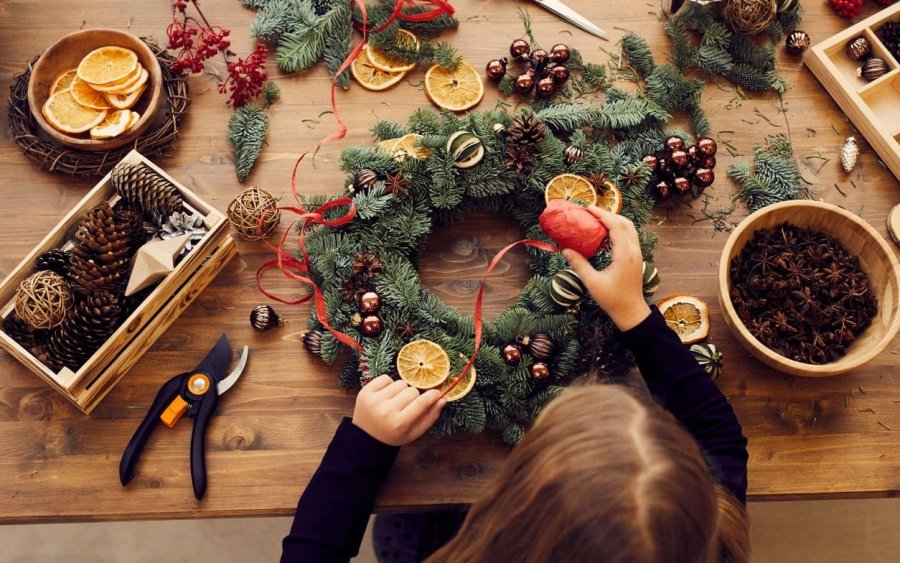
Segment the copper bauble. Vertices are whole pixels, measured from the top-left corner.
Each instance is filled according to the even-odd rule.
[[[715,169],[717,162],[715,156],[711,156],[702,159],[697,162],[698,168],[702,168]]]
[[[504,58],[493,60],[487,63],[486,68],[486,74],[487,78],[493,81],[499,81],[505,76],[507,68],[508,61],[504,56]]]
[[[528,42],[522,39],[514,40],[510,46],[510,54],[513,59],[523,59],[527,57],[530,53],[530,46]]]
[[[381,319],[375,315],[368,315],[362,319],[360,326],[360,330],[362,334],[368,337],[374,337],[379,335],[383,329],[383,324]]]
[[[685,177],[677,177],[673,180],[672,184],[676,191],[681,194],[685,194],[689,192],[691,188],[691,182]]]
[[[665,140],[665,144],[666,148],[671,151],[684,150],[685,146],[685,142],[681,137],[675,136],[671,136]]]
[[[560,85],[565,83],[569,79],[570,75],[569,69],[565,65],[559,64],[551,68],[553,80],[554,78],[555,83]]]
[[[530,53],[529,58],[530,63],[535,69],[539,70],[545,66],[549,60],[549,55],[546,50],[540,49],[536,49]]]
[[[363,168],[354,175],[352,186],[355,192],[363,192],[373,187],[379,180],[379,174],[374,170],[367,168]]]
[[[696,145],[692,145],[687,147],[686,151],[688,155],[689,160],[693,163],[697,163],[699,158],[700,159],[704,157],[699,152]]]
[[[567,45],[563,44],[555,44],[551,49],[549,55],[550,60],[555,63],[559,64],[563,64],[567,62],[571,55],[570,49]]]
[[[546,363],[542,362],[536,362],[531,366],[530,371],[532,377],[539,380],[548,378],[550,375],[550,371],[549,367]]]
[[[687,152],[683,150],[680,149],[672,151],[669,161],[675,170],[683,170],[689,164],[689,160]]]
[[[544,98],[551,96],[555,92],[556,84],[554,78],[549,76],[538,80],[535,86],[535,90],[536,96]]]
[[[717,145],[716,141],[711,138],[707,137],[700,137],[697,141],[696,145],[699,153],[706,157],[714,156],[717,152]]]
[[[381,298],[375,291],[367,291],[360,296],[359,303],[360,312],[364,314],[369,314],[377,312],[380,308],[381,304]]]
[[[852,60],[857,61],[864,60],[871,56],[872,50],[869,41],[864,37],[860,36],[850,41],[846,46],[846,52],[848,57]]]
[[[509,365],[516,365],[521,361],[522,355],[522,349],[516,344],[508,344],[503,347],[501,353],[504,361]]]
[[[309,352],[320,357],[321,353],[321,342],[323,335],[323,331],[319,329],[314,329],[303,334],[302,339],[304,345]]]
[[[642,162],[647,165],[650,169],[651,173],[655,173],[659,171],[659,165],[658,158],[654,155],[647,155],[642,158]]]
[[[701,188],[706,188],[713,184],[715,177],[713,170],[706,168],[698,168],[693,176],[693,180],[696,185]]]
[[[796,30],[790,33],[789,33],[786,39],[786,47],[789,52],[796,55],[801,54],[809,48],[811,43],[811,37],[805,32],[800,30]]]
[[[654,185],[656,196],[660,199],[668,199],[671,195],[673,188],[672,184],[666,180],[660,180]]]
[[[515,79],[513,86],[514,92],[517,94],[523,95],[528,93],[532,90],[534,86],[534,82],[533,78],[526,73],[519,76]]]

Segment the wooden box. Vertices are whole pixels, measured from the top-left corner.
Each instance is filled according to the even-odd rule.
[[[879,30],[887,21],[900,20],[900,2],[895,4],[827,39],[812,48],[804,58],[807,65],[897,178],[900,179],[900,63],[885,47],[878,35]],[[872,47],[873,55],[886,61],[889,71],[883,76],[871,82],[857,76],[857,69],[863,65],[863,61],[853,61],[846,53],[846,44],[858,37],[865,37]]]
[[[122,161],[140,161],[166,178],[180,191],[186,205],[202,215],[208,231],[203,238],[179,263],[175,270],[164,278],[131,315],[125,319],[108,340],[75,372],[65,368],[55,373],[0,329],[0,345],[84,412],[89,413],[191,303],[237,253],[236,246],[230,235],[227,218],[137,152],[132,150]],[[73,236],[85,212],[117,195],[111,181],[111,175],[107,174],[61,221],[13,271],[0,285],[0,319],[13,312],[16,289],[23,280],[32,274],[34,261],[43,252],[64,246]]]

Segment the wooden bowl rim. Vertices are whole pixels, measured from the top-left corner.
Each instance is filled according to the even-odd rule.
[[[731,331],[739,333],[738,341],[748,343],[769,360],[768,365],[788,373],[810,377],[827,377],[851,371],[863,365],[881,353],[893,339],[900,329],[900,314],[896,314],[881,339],[863,353],[853,358],[853,362],[835,369],[835,362],[817,365],[799,362],[776,353],[759,341],[744,325],[732,304],[729,292],[729,279],[730,259],[737,241],[744,232],[750,229],[762,216],[787,208],[800,208],[821,209],[827,211],[862,228],[888,259],[898,287],[900,287],[900,262],[881,235],[870,224],[854,214],[836,205],[824,202],[809,200],[792,200],[767,206],[751,214],[742,221],[729,236],[720,257],[718,282],[720,305],[724,311],[726,323]]]
[[[43,131],[55,141],[72,148],[97,152],[115,149],[131,142],[143,133],[155,117],[160,105],[162,94],[162,72],[155,54],[143,40],[128,32],[116,28],[100,27],[74,31],[60,38],[44,50],[32,68],[27,91],[27,96],[32,116]],[[35,89],[36,77],[40,73],[42,64],[45,64],[45,56],[63,44],[76,38],[99,33],[108,33],[125,37],[134,43],[133,48],[149,58],[150,64],[148,69],[150,85],[150,98],[147,105],[147,109],[130,131],[113,138],[99,141],[88,138],[76,137],[55,128],[45,119],[37,102],[38,95]]]

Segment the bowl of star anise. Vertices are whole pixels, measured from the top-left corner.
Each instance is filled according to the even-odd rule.
[[[900,263],[882,236],[870,225],[852,213],[831,204],[807,200],[785,202],[768,206],[750,215],[732,232],[724,248],[719,267],[719,301],[727,325],[737,340],[755,357],[775,369],[797,376],[824,377],[852,371],[874,358],[888,346],[900,328]]]

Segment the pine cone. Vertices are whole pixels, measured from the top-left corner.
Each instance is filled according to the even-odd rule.
[[[37,257],[35,267],[37,271],[47,270],[52,271],[64,277],[68,275],[71,253],[60,249],[55,249],[43,253]]]
[[[121,306],[117,297],[112,293],[101,290],[78,302],[62,324],[51,331],[45,347],[46,361],[51,368],[58,371],[64,366],[76,372],[81,366],[109,337],[116,329],[121,318]]]
[[[547,133],[547,129],[545,125],[532,114],[527,113],[517,117],[507,131],[507,140],[510,147],[529,148],[533,147],[543,140]]]
[[[534,156],[529,148],[521,147],[511,147],[507,151],[504,162],[507,168],[513,171],[517,174],[527,174],[531,172],[534,164]]]
[[[120,226],[127,239],[129,247],[134,251],[144,244],[150,235],[144,225],[144,217],[140,210],[128,207],[124,207],[115,211],[115,220]]]
[[[2,326],[2,331],[12,338],[24,348],[29,351],[45,339],[47,331],[38,329],[34,329],[16,315],[15,312],[11,312],[3,321]]]
[[[183,248],[179,255],[179,259],[186,254],[202,241],[207,232],[202,216],[198,214],[190,214],[182,212],[175,212],[170,215],[165,223],[161,228],[159,234],[161,239],[166,240],[187,234],[189,234],[190,238]]]
[[[74,238],[75,242],[70,261],[69,275],[73,290],[82,294],[88,294],[101,289],[117,291],[127,282],[130,252],[129,235],[125,226],[116,221],[116,214],[110,206],[104,203],[85,214]]]
[[[900,59],[900,20],[894,20],[886,23],[881,27],[880,32],[882,40],[886,47],[896,59]]]
[[[169,215],[182,209],[183,199],[173,184],[151,169],[140,163],[123,162],[113,169],[111,178],[113,185],[120,196],[131,206],[141,209],[158,227],[162,226]]]
[[[353,261],[353,269],[355,274],[363,274],[373,279],[383,271],[383,264],[381,260],[376,254],[369,252],[358,252]]]

